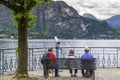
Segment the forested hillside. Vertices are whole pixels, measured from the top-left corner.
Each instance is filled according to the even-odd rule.
[[[38,6],[40,7],[38,7],[31,12],[37,16],[36,18],[36,22],[32,22],[36,24],[36,27],[28,31],[29,38],[48,39],[48,38],[50,39],[54,37],[54,36],[58,36],[59,38],[66,39],[113,39],[120,38],[119,35],[120,34],[116,32],[116,30],[110,27],[109,26],[106,22],[107,21],[102,21],[102,22],[92,19],[80,16],[76,10],[62,1],[55,1],[57,2],[52,2],[49,4],[45,4],[43,3]],[[17,26],[16,28],[13,24],[14,21],[12,17],[12,11],[5,7],[0,5],[0,32],[1,38],[11,38],[12,35],[15,38],[17,38]]]

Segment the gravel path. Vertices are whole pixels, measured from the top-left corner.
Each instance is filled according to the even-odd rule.
[[[102,69],[104,68],[100,68],[95,71],[95,75],[96,79],[94,80],[120,80],[120,68],[106,68]],[[55,78],[52,73],[50,73],[50,77],[47,79],[52,80],[92,80],[89,78],[83,78],[81,77],[81,73],[79,70],[77,76],[79,76],[75,78],[71,78],[68,70],[62,70],[64,71],[60,72],[59,73],[61,77],[59,77]],[[43,78],[43,74],[42,70],[38,70],[40,71],[31,71],[29,72],[29,76],[32,78],[28,80],[45,80],[44,76]],[[10,75],[0,75],[0,80],[15,80],[17,79],[13,79],[11,78],[15,75],[11,74],[8,74]],[[22,80],[24,80],[23,78]]]

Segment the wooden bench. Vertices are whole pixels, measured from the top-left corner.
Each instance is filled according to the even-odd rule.
[[[44,67],[47,66],[45,69],[47,70],[50,69],[68,69],[75,68],[79,70],[84,69],[89,72],[91,70],[93,70],[93,73],[91,78],[93,79],[91,80],[95,80],[95,76],[96,64],[96,58],[91,59],[87,59],[73,58],[58,58],[54,59],[49,59],[48,61],[48,59],[45,61],[49,62],[47,61],[55,63],[52,65],[48,64],[50,65],[46,64],[45,65]],[[46,69],[47,68],[49,69]],[[87,76],[87,73],[86,74]]]

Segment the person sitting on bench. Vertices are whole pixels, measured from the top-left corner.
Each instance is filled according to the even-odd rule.
[[[71,77],[76,77],[77,75],[76,76],[77,72],[77,68],[71,68],[70,71]],[[76,57],[73,50],[70,50],[69,53],[70,54],[66,57],[69,58],[76,58]],[[74,75],[73,73],[74,70]]]
[[[86,46],[84,50],[85,52],[81,57],[81,59],[92,59],[93,57],[94,56],[90,53],[89,52],[90,49],[87,47]],[[86,77],[84,70],[84,69],[81,70],[82,76],[82,77]],[[90,70],[90,76],[92,76],[93,70]]]

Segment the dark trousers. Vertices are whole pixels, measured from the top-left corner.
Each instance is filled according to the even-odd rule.
[[[77,73],[77,69],[71,69],[69,70],[72,75],[73,72],[73,70],[75,75]]]
[[[85,75],[84,69],[81,70],[82,76],[86,76]],[[90,76],[92,76],[93,72],[93,70],[90,70]]]
[[[48,69],[46,65],[43,65],[43,73],[44,77],[48,77],[49,76],[48,71]]]
[[[48,72],[49,66],[43,65],[44,72],[43,73],[44,77],[49,77],[49,76]],[[55,76],[58,76],[58,69],[56,67],[55,72]]]
[[[58,76],[58,69],[55,69],[55,76]]]

